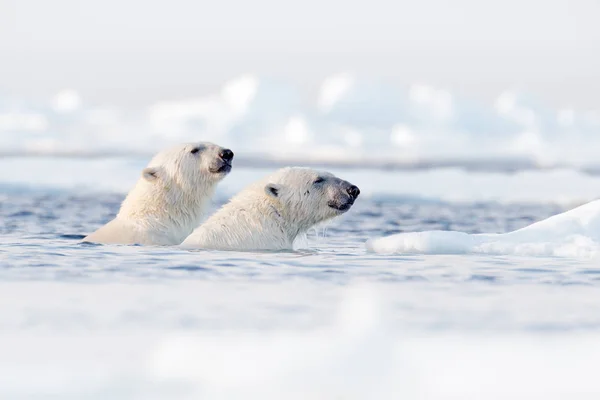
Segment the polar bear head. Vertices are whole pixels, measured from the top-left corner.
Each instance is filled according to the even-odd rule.
[[[301,231],[307,230],[319,223],[343,214],[350,209],[361,192],[358,187],[327,172],[313,170],[308,168],[294,167],[280,169],[268,179],[264,189],[267,196],[278,205],[278,209],[284,219],[290,224],[297,227]]]
[[[175,186],[184,190],[189,189],[194,190],[200,188],[213,185],[221,180],[230,172],[232,167],[231,163],[234,155],[232,151],[209,142],[197,142],[179,145],[163,151],[155,155],[148,165],[142,172],[142,176],[146,181],[154,184],[158,183],[165,187]]]
[[[152,226],[170,227],[174,226],[185,227],[176,231],[186,232],[197,225],[218,183],[231,171],[233,155],[232,151],[212,143],[201,142],[183,144],[164,150],[155,155],[143,171],[141,176],[133,190],[128,194],[121,207],[118,216],[125,219],[134,220],[141,224]],[[164,230],[174,230],[172,227]]]

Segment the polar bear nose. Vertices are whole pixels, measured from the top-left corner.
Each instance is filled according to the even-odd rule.
[[[359,195],[360,194],[360,190],[357,186],[353,185],[347,189],[348,194],[354,198],[356,199]]]
[[[234,153],[229,149],[223,149],[219,154],[220,157],[225,161],[230,161],[233,159],[234,155]]]

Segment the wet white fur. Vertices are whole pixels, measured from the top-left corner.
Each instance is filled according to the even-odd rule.
[[[328,206],[328,202],[337,198],[347,198],[346,186],[350,184],[328,173],[305,168],[289,167],[280,170],[268,177],[251,185],[236,195],[197,229],[182,243],[181,247],[224,250],[281,250],[294,248],[294,242],[306,241],[306,232],[319,223],[340,215],[342,212]],[[318,177],[326,178],[322,184],[317,185],[313,184]],[[278,195],[273,195],[272,190],[276,190]]]
[[[217,184],[227,174],[210,172],[209,168],[218,162],[219,153],[223,148],[211,143],[201,142],[184,144],[159,152],[150,162],[135,186],[124,200],[117,216],[112,220],[84,239],[83,241],[108,244],[178,245],[199,225]],[[202,149],[195,154],[190,152],[197,147]]]

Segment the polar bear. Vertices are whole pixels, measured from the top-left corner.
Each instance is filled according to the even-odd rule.
[[[280,170],[265,179],[253,184],[235,196],[199,227],[180,245],[184,248],[193,248],[247,251],[293,249],[294,240],[305,237],[308,230],[317,224],[343,214],[351,208],[360,193],[358,187],[329,173],[317,171],[308,168],[288,167]]]
[[[229,173],[232,167],[231,163],[234,155],[232,151],[208,142],[187,143],[164,150],[155,155],[143,172],[137,183],[124,200],[116,217],[93,233],[83,239],[86,242],[110,244],[178,245],[200,224],[202,216],[213,194],[217,184]]]

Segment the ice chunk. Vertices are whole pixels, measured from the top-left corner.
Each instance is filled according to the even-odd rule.
[[[394,253],[443,254],[501,254],[508,255],[553,256],[588,258],[599,255],[600,249],[600,200],[596,200],[579,207],[535,223],[518,230],[503,234],[470,234],[452,231],[434,231],[403,233],[369,240],[366,244],[368,251],[387,254]]]

